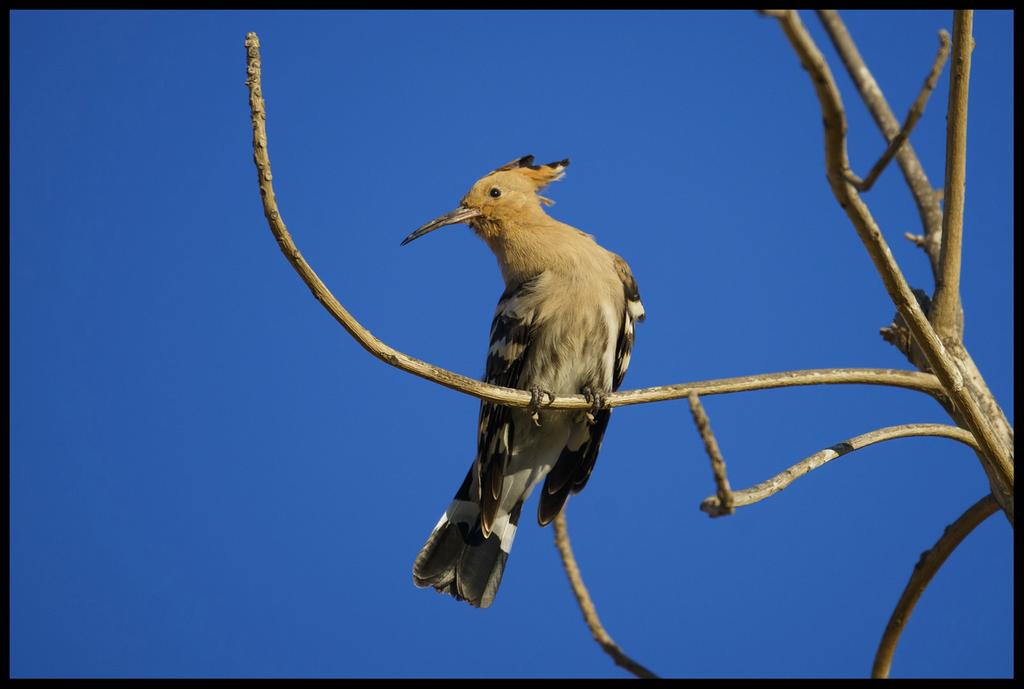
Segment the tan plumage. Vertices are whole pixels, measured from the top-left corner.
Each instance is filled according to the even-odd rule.
[[[598,245],[590,235],[550,217],[541,206],[552,203],[537,192],[563,176],[568,160],[533,166],[533,156],[524,156],[493,171],[474,184],[457,209],[422,226],[403,241],[403,245],[444,225],[465,222],[488,244],[497,259],[506,285],[492,324],[485,378],[490,383],[532,391],[538,402],[544,393],[589,395],[595,403],[591,413],[511,408],[485,402],[481,404],[477,455],[468,475],[414,563],[414,582],[419,586],[431,586],[483,608],[493,601],[516,530],[523,503],[541,480],[545,481],[538,508],[538,523],[545,526],[559,513],[570,493],[581,491],[590,477],[611,412],[601,408],[601,397],[621,384],[631,353],[635,322],[645,317],[633,274],[622,258]]]

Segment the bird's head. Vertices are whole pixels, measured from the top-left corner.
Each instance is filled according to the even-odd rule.
[[[425,224],[410,234],[402,241],[404,245],[434,230],[447,225],[466,223],[484,237],[501,232],[501,228],[543,212],[540,208],[541,204],[550,205],[554,202],[537,193],[548,184],[561,178],[569,163],[568,159],[540,165],[533,165],[533,155],[527,155],[504,165],[478,180],[463,198],[456,209]]]

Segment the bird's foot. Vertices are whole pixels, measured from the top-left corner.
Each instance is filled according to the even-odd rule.
[[[582,391],[582,394],[591,405],[590,409],[586,412],[585,416],[588,423],[593,424],[596,422],[596,414],[600,411],[605,408],[607,401],[607,394],[590,386],[586,386]]]
[[[554,401],[555,397],[554,393],[535,386],[530,388],[531,398],[530,404],[528,405],[527,410],[530,414],[532,419],[537,427],[541,427],[539,409],[541,405],[541,396],[548,396],[548,406]]]

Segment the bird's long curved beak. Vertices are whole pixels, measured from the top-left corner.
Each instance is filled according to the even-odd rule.
[[[408,235],[400,244],[403,246],[441,227],[448,225],[462,223],[481,214],[478,209],[461,206],[454,210],[427,223]]]

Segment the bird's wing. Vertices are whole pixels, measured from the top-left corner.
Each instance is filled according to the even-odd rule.
[[[617,342],[613,379],[613,391],[617,391],[623,380],[630,361],[631,352],[634,340],[634,328],[636,322],[641,322],[645,320],[645,311],[641,301],[637,284],[627,263],[619,256],[615,254],[614,259],[615,266],[623,285],[625,301],[625,312],[623,320],[623,326]]]
[[[609,408],[596,413],[592,424],[579,425],[546,478],[538,509],[538,522],[543,526],[553,520],[561,510],[570,492],[577,493],[584,488],[593,470],[611,412]],[[644,320],[645,314],[640,298],[638,287],[629,267],[621,257],[614,255],[614,261],[616,269],[622,282],[625,299],[620,328],[617,338],[612,379],[614,392],[619,389],[628,368],[634,339],[635,322]]]
[[[495,385],[518,388],[520,376],[534,340],[534,310],[525,304],[526,298],[535,288],[540,275],[507,288],[498,303],[491,328],[484,380]],[[474,466],[474,472],[478,491],[476,496],[481,512],[481,523],[484,536],[488,536],[498,511],[504,474],[510,460],[515,437],[515,428],[511,407],[482,401],[479,420],[478,448]]]

